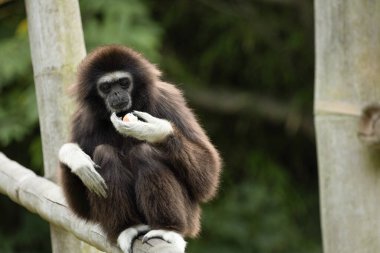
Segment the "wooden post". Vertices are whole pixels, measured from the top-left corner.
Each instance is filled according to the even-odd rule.
[[[357,131],[359,116],[363,107],[370,103],[380,101],[380,0],[316,0],[315,4],[316,36],[316,66],[315,89],[315,119],[317,138],[320,186],[322,229],[323,235],[324,253],[361,253],[380,252],[380,152],[374,153],[357,139]]]
[[[43,149],[45,176],[51,180],[56,182],[56,169],[58,165],[57,156],[59,148],[68,138],[68,120],[72,110],[73,104],[67,93],[67,87],[74,81],[75,73],[77,66],[86,54],[80,16],[79,5],[77,0],[25,0],[28,20],[28,28],[37,98]],[[51,225],[52,251],[56,253],[63,252],[82,252],[81,247],[82,243],[72,235],[58,227]]]

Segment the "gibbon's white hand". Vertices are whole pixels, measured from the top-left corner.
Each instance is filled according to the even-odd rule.
[[[125,136],[129,136],[141,140],[147,141],[153,143],[157,143],[163,141],[169,135],[173,132],[173,128],[170,122],[164,119],[157,118],[145,112],[134,111],[133,113],[139,117],[145,120],[146,122],[138,120],[139,121],[131,121],[125,122],[118,118],[114,112],[111,116],[111,120],[114,126],[118,132]]]
[[[104,180],[101,175],[97,172],[95,168],[99,168],[86,153],[82,151],[78,145],[74,143],[65,143],[61,148],[59,152],[59,160],[70,168],[73,173],[77,175],[88,189],[96,194],[101,197],[106,198],[107,196],[107,186]]]

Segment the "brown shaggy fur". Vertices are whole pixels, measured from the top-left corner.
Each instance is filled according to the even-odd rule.
[[[131,226],[139,224],[147,224],[153,229],[166,229],[176,231],[186,236],[195,237],[200,231],[200,203],[208,201],[215,196],[218,187],[221,161],[218,153],[211,143],[186,103],[180,91],[173,85],[160,81],[160,71],[139,54],[128,48],[121,46],[106,46],[97,49],[87,56],[80,65],[76,90],[76,97],[79,108],[73,119],[71,141],[78,144],[100,167],[99,171],[108,186],[108,197],[104,199],[89,191],[77,176],[72,173],[69,168],[61,163],[61,178],[65,195],[71,209],[80,217],[100,223],[110,240],[114,242],[122,231]],[[175,130],[163,143],[153,144],[120,135],[113,126],[110,120],[110,114],[96,90],[96,80],[106,73],[118,70],[128,71],[133,75],[134,85],[131,111],[135,110],[147,112],[156,117],[165,119],[171,122]]]

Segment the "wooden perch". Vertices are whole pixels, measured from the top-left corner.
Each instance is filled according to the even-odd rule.
[[[7,195],[15,202],[21,205],[30,211],[39,215],[45,220],[72,233],[79,239],[105,252],[122,253],[119,248],[109,243],[101,229],[98,225],[86,221],[75,216],[68,208],[60,187],[54,183],[42,177],[38,176],[32,171],[9,159],[4,154],[0,152],[0,193]],[[141,239],[136,239],[133,248],[133,253],[151,253],[155,252],[166,253],[181,253],[174,246],[160,239],[150,239],[147,244],[142,244]]]

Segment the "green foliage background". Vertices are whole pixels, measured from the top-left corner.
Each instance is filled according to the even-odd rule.
[[[144,53],[150,60],[158,64],[164,72],[164,79],[175,83],[189,93],[196,92],[206,95],[206,103],[197,96],[188,96],[189,104],[199,116],[200,120],[224,158],[224,169],[219,197],[203,207],[203,231],[198,239],[190,240],[187,252],[251,252],[268,253],[321,252],[316,159],[311,119],[313,87],[313,13],[311,0],[297,1],[248,0],[244,1],[214,0],[179,1],[127,0],[81,0],[80,4],[87,51],[103,44],[126,44]],[[13,159],[41,174],[42,170],[41,142],[39,133],[38,118],[28,40],[26,15],[23,1],[14,0],[0,5],[0,150]],[[51,252],[48,225],[45,221],[19,207],[4,196],[0,196],[0,252]],[[228,105],[232,96],[243,93],[253,108],[249,110],[244,107],[230,109],[226,106],[217,106],[212,100]],[[222,92],[228,96],[218,96]]]

